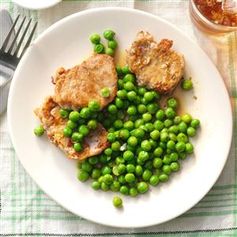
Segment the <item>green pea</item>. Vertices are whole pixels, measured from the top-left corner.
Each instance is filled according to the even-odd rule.
[[[95,44],[94,47],[94,52],[100,54],[104,52],[104,48],[105,49],[103,44],[99,43],[97,44]]]
[[[188,138],[187,135],[186,135],[183,133],[179,133],[177,136],[177,141],[180,142],[184,142],[184,143],[188,142]]]
[[[131,136],[130,138],[129,136],[128,143],[129,145],[135,147],[138,143],[138,141],[136,137],[135,136]]]
[[[136,115],[137,113],[137,111],[136,106],[132,105],[128,107],[127,112],[128,115]]]
[[[72,133],[73,132],[71,128],[67,127],[66,126],[63,130],[63,133],[65,137],[71,137]]]
[[[67,126],[69,128],[73,129],[77,127],[77,123],[70,120],[68,120],[67,123],[66,127]]]
[[[130,131],[134,128],[134,123],[131,121],[126,121],[124,124],[124,128]]]
[[[168,165],[172,162],[169,154],[165,154],[167,155],[164,155],[163,160],[163,164]]]
[[[119,188],[121,189],[119,190],[121,194],[126,195],[130,194],[129,193],[129,190],[127,186],[123,185]]]
[[[171,170],[175,172],[177,172],[180,168],[180,164],[177,162],[172,162],[170,165]]]
[[[193,84],[191,79],[186,79],[182,81],[181,84],[181,88],[184,90],[191,90],[193,88]]]
[[[192,119],[191,124],[190,123],[191,127],[192,127],[196,129],[200,126],[200,120],[196,119]]]
[[[87,127],[92,130],[95,130],[96,129],[98,125],[97,121],[93,119],[94,120],[89,120],[87,124]]]
[[[173,108],[169,107],[165,110],[165,114],[167,118],[172,119],[174,118],[176,114]]]
[[[108,43],[108,47],[112,49],[116,49],[118,44],[117,45],[117,41],[113,40],[109,40]]]
[[[134,82],[128,81],[124,84],[124,89],[127,91],[133,91],[135,88],[134,84],[132,83]]]
[[[139,104],[137,107],[138,112],[141,114],[143,114],[147,112],[147,107],[143,104]]]
[[[173,125],[169,127],[168,131],[171,133],[177,134],[179,131],[179,129],[177,125]]]
[[[140,151],[138,155],[138,159],[140,159],[140,160],[145,162],[145,161],[149,159],[149,153],[145,151]]]
[[[133,160],[134,159],[134,155],[132,151],[127,150],[127,151],[124,152],[123,155],[124,160],[129,161]]]
[[[100,42],[100,35],[95,33],[91,35],[90,38],[91,43],[95,44],[99,44]]]
[[[187,129],[187,124],[186,123],[182,121],[182,122],[179,123],[178,126],[180,132],[185,133],[186,133]]]
[[[164,173],[159,176],[159,180],[162,182],[167,182],[169,178],[170,177],[166,174]]]
[[[77,142],[82,142],[83,141],[83,137],[84,137],[81,133],[77,132],[74,132],[71,137],[72,139],[72,141]]]
[[[147,89],[143,87],[139,87],[138,92],[139,95],[143,96],[147,91]]]
[[[81,164],[81,169],[89,173],[91,172],[93,168],[91,164],[89,162],[85,161]]]
[[[174,150],[175,148],[175,142],[171,140],[167,142],[167,148],[171,150]]]
[[[131,135],[139,139],[142,139],[145,135],[145,133],[142,129],[138,128],[134,130],[131,132]]]
[[[68,118],[69,114],[69,111],[66,109],[61,108],[59,112],[61,117],[64,118]]]
[[[88,158],[88,162],[93,165],[96,165],[98,162],[98,157],[97,156],[93,156],[93,157]]]
[[[141,143],[141,148],[145,151],[150,151],[152,147],[151,146],[150,142],[147,140],[143,140]]]
[[[113,40],[114,36],[115,36],[115,32],[109,29],[108,29],[104,31],[103,34],[104,38],[108,40]]]
[[[152,175],[152,172],[148,169],[147,169],[143,172],[142,177],[144,181],[148,181]]]
[[[124,90],[118,90],[117,93],[117,97],[121,99],[126,99],[127,98],[127,94],[126,90],[122,89]]]
[[[110,167],[109,166],[105,166],[103,167],[102,167],[101,171],[103,175],[110,174],[111,174],[112,171]]]
[[[90,111],[95,112],[99,111],[100,109],[100,105],[98,101],[94,100],[93,100],[89,102],[88,107]]]
[[[80,180],[82,182],[84,182],[88,180],[89,178],[89,173],[83,170],[79,170],[77,177],[79,181]]]
[[[117,208],[122,208],[123,204],[123,203],[122,199],[118,196],[114,196],[113,199],[113,205]]]
[[[133,183],[135,180],[136,179],[133,173],[127,173],[125,176],[125,178],[126,182],[131,183]]]
[[[118,172],[119,174],[123,174],[126,170],[126,166],[123,164],[119,164],[118,167]]]
[[[164,120],[164,125],[166,128],[170,128],[172,126],[173,122],[171,119],[168,119]]]
[[[129,101],[133,102],[135,99],[136,101],[137,95],[135,91],[130,91],[127,93],[127,97]]]
[[[119,132],[119,138],[120,138],[125,141],[129,138],[130,135],[129,130],[125,129],[121,129]]]
[[[154,156],[159,157],[162,155],[163,151],[164,150],[160,147],[158,147],[154,150],[153,154]]]
[[[169,136],[167,132],[161,132],[160,135],[160,141],[163,142],[167,142],[169,140]]]
[[[113,180],[113,176],[110,174],[105,174],[103,178],[104,182],[108,185],[112,184]]]
[[[169,159],[173,162],[178,160],[178,154],[176,152],[172,152],[169,157],[171,158]]]
[[[104,154],[108,156],[111,156],[113,151],[112,150],[111,148],[107,148],[104,150]]]
[[[150,133],[150,137],[154,140],[158,140],[160,135],[160,132],[158,130],[154,130]]]
[[[144,125],[144,120],[142,119],[138,119],[136,120],[134,126],[135,124],[135,128],[138,128],[142,125]]]
[[[112,150],[115,151],[119,151],[121,146],[120,142],[118,141],[116,141],[112,143],[111,146]]]
[[[191,137],[194,137],[196,134],[196,129],[192,127],[188,127],[187,131],[187,135]]]
[[[88,135],[89,131],[88,127],[85,125],[80,125],[78,129],[79,133],[80,133],[84,136]]]
[[[177,152],[181,152],[185,151],[186,147],[185,143],[183,142],[180,142],[176,143],[175,147],[177,151]]]
[[[164,110],[161,109],[157,111],[156,114],[156,118],[161,121],[163,121],[165,118],[165,114]]]
[[[137,189],[140,194],[146,193],[148,191],[149,187],[147,183],[145,182],[139,182],[137,185]]]
[[[154,129],[154,125],[151,123],[147,123],[143,126],[145,126],[145,130],[149,132],[152,132]]]
[[[158,104],[154,103],[151,103],[147,105],[147,111],[151,114],[155,114],[159,108]]]
[[[153,167],[156,168],[160,168],[161,167],[163,162],[161,158],[154,158],[153,163]]]
[[[101,91],[102,98],[103,97],[109,97],[110,95],[110,89],[108,87],[104,87]]]
[[[110,48],[105,48],[105,54],[110,55],[108,56],[113,56],[115,52],[114,49]]]
[[[135,166],[132,164],[127,164],[126,167],[127,172],[130,173],[134,173],[135,171]]]
[[[159,182],[159,177],[156,175],[152,175],[149,180],[149,183],[153,186],[157,186]]]
[[[194,148],[192,144],[190,143],[186,143],[185,146],[185,150],[187,154],[189,154],[193,153]]]
[[[172,97],[168,99],[167,102],[167,106],[171,108],[176,109],[178,107],[178,103],[177,99],[176,99]]]
[[[70,120],[74,122],[77,122],[78,121],[80,117],[80,113],[77,111],[72,111],[71,113],[70,111],[69,118]]]
[[[82,108],[80,112],[80,117],[84,119],[90,118],[89,117],[91,114],[91,110],[89,108],[85,107],[83,108]]]
[[[135,169],[135,173],[137,176],[141,176],[143,173],[143,169],[141,165],[136,165]]]
[[[134,83],[136,79],[134,75],[129,73],[130,74],[126,74],[123,79],[124,82],[130,82]]]
[[[34,130],[34,134],[37,136],[42,136],[44,133],[44,129],[42,125],[37,126]],[[71,136],[71,132],[73,132],[68,129],[70,128],[68,128],[64,128],[64,136],[69,137]],[[67,130],[65,133],[65,129]]]
[[[99,169],[93,169],[91,175],[92,178],[94,179],[98,179],[101,175],[101,170]]]
[[[101,184],[97,181],[93,181],[91,185],[91,187],[95,190],[99,190],[101,186]]]
[[[129,189],[129,195],[132,197],[136,197],[138,194],[138,192],[136,188],[134,187],[133,187]]]
[[[107,138],[108,141],[110,142],[114,142],[116,139],[116,135],[113,133],[108,133]]]
[[[152,115],[150,113],[146,113],[142,115],[142,117],[145,123],[146,122],[150,122],[148,121],[152,120]]]
[[[158,120],[157,119],[154,123],[154,128],[159,131],[161,131],[164,127],[164,123],[162,121]]]
[[[109,185],[104,182],[102,182],[101,185],[101,190],[105,191],[105,192],[109,190]]]
[[[172,171],[169,165],[163,165],[162,170],[164,173],[165,174],[169,175],[171,172]]]
[[[131,72],[128,66],[127,65],[123,67],[122,70],[123,74],[127,74],[131,73]]]
[[[117,97],[115,100],[115,103],[116,107],[120,109],[124,107],[124,103],[123,100]]]
[[[115,120],[113,124],[113,125],[115,129],[119,129],[123,127],[123,123],[122,120]]]
[[[175,125],[178,125],[181,121],[181,117],[179,116],[175,116],[175,118],[173,120]]]
[[[120,183],[119,182],[115,180],[114,182],[113,180],[113,182],[110,186],[111,191],[116,192],[118,192],[120,188]]]
[[[117,108],[114,104],[110,104],[108,107],[108,112],[112,114],[116,114],[117,112]]]
[[[154,94],[151,92],[145,92],[144,97],[145,101],[148,102],[152,101],[154,98]]]

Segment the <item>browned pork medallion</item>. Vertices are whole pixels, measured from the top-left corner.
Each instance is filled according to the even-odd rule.
[[[173,42],[173,40],[163,39],[158,43],[154,40],[153,36],[146,32],[142,31],[137,34],[136,38],[131,47],[128,51],[127,58],[127,62],[132,72],[136,74],[138,85],[147,87],[151,89],[154,89],[161,93],[166,94],[172,92],[173,90],[178,84],[183,76],[184,72],[184,58],[182,54],[178,53],[171,49]]]
[[[114,99],[117,91],[117,76],[114,64],[114,60],[111,56],[104,54],[95,54],[90,57],[79,65],[76,66],[70,69],[65,70],[64,68],[59,69],[53,80],[55,84],[55,94],[54,98],[57,103],[62,107],[76,109],[88,106],[88,104],[91,100],[95,100],[99,102],[102,109]],[[101,94],[101,90],[107,87],[110,91],[110,96],[105,98]]]
[[[45,100],[42,106],[36,109],[35,113],[38,117],[47,133],[47,135],[51,142],[57,146],[65,153],[68,158],[81,160],[86,158],[92,156],[99,154],[109,145],[107,141],[107,132],[100,123],[97,128],[89,133],[85,138],[83,144],[83,150],[80,152],[76,152],[73,147],[71,139],[63,135],[63,130],[66,124],[67,120],[62,118],[59,113],[60,107],[54,100],[53,97],[49,96]]]

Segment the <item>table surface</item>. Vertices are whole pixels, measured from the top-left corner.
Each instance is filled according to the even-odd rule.
[[[228,160],[224,169],[220,177],[217,182],[208,194],[204,197],[202,201],[186,213],[176,219],[160,225],[139,229],[129,229],[113,228],[100,225],[90,222],[72,214],[64,209],[44,194],[24,170],[17,158],[10,140],[7,127],[7,118],[6,111],[0,118],[0,171],[1,175],[0,184],[1,193],[0,206],[0,236],[237,236],[237,159],[236,155],[237,143],[236,138],[237,130],[236,126],[237,120],[237,33],[232,33],[220,38],[210,37],[200,32],[192,26],[188,12],[188,0],[174,0],[124,1],[114,0],[102,1],[104,0],[90,1],[81,0],[75,1],[63,1],[57,5],[51,8],[37,11],[24,9],[7,0],[0,0],[1,8],[8,9],[14,19],[19,13],[28,17],[32,17],[34,21],[38,21],[38,25],[36,36],[56,21],[70,14],[90,8],[109,6],[119,6],[140,9],[157,15],[165,19],[174,24],[187,34],[197,41],[209,55],[221,73],[228,89],[231,99],[233,107],[234,123],[234,133],[232,145]]]

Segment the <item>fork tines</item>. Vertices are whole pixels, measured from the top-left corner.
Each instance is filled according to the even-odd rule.
[[[17,46],[15,50],[14,47],[14,46],[21,31],[26,20],[26,17],[23,18],[17,31],[12,41],[13,42],[10,42],[11,37],[14,32],[14,29],[19,19],[20,15],[18,15],[13,24],[2,46],[0,50],[1,51],[14,56],[14,57],[21,58],[28,46],[29,46],[32,39],[37,26],[37,22],[35,23],[34,23],[33,27],[30,32],[22,51],[19,56],[17,56],[21,47],[27,32],[29,30],[31,23],[32,19],[29,19],[23,32],[20,38]],[[6,50],[8,45],[9,45],[10,43],[10,45],[7,51]]]

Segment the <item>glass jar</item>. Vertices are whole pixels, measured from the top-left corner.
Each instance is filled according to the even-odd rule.
[[[199,10],[194,1],[195,0],[190,0],[189,3],[189,8],[191,20],[193,21],[194,25],[196,25],[199,29],[203,31],[207,31],[209,33],[214,33],[212,34],[219,33],[225,33],[235,31],[237,31],[237,26],[227,26],[219,24],[214,23],[205,17]]]

